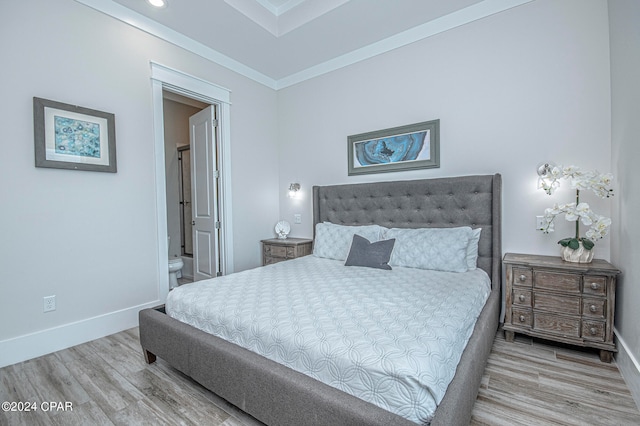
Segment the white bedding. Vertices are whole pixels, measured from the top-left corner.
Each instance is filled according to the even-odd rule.
[[[222,277],[181,286],[170,292],[166,304],[166,311],[171,317],[232,342],[339,389],[418,423],[428,423],[454,375],[459,359],[490,292],[490,278],[480,269],[457,273],[395,267],[391,271],[360,267],[345,267],[341,261],[309,256]]]

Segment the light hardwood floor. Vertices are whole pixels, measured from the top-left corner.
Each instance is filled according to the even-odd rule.
[[[615,363],[601,363],[598,350],[581,350],[516,334],[515,343],[505,342],[503,333],[499,332],[496,336],[473,411],[471,424],[475,426],[484,425],[581,425],[640,425],[640,413]]]
[[[138,340],[138,328],[129,330],[38,358],[0,369],[0,401],[36,403],[36,410],[29,412],[0,412],[0,425],[173,425],[252,426],[261,424],[172,368],[160,359],[152,365],[145,365]],[[615,365],[601,363],[596,353],[588,353],[552,346],[519,336],[514,343],[506,343],[498,332],[473,413],[471,425],[640,425],[640,415]],[[50,402],[70,403],[72,410],[48,410]]]

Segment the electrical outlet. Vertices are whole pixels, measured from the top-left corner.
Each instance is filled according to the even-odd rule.
[[[544,216],[536,216],[536,230],[541,230],[545,225],[545,223]]]
[[[301,214],[294,214],[294,223],[297,224],[301,224]]]
[[[53,295],[51,296],[47,296],[43,298],[44,305],[44,309],[43,312],[48,312],[56,310],[56,297],[57,296]]]

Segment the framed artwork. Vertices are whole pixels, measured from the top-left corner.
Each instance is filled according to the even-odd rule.
[[[35,97],[33,99],[34,119],[35,166],[39,167],[108,172],[116,173],[115,118],[114,114],[104,112]]]
[[[434,120],[414,124],[360,134],[348,136],[348,175],[353,175],[410,170],[439,167],[439,120]]]

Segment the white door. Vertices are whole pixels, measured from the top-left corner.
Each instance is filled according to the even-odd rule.
[[[215,117],[215,106],[212,105],[190,117],[189,121],[190,129],[190,134],[192,177],[192,224],[194,271],[194,281],[216,277],[219,267],[218,245],[219,241],[218,191],[217,148],[217,125]]]

